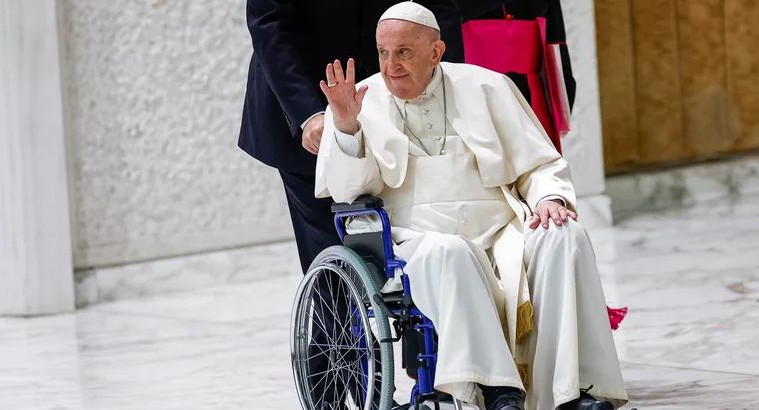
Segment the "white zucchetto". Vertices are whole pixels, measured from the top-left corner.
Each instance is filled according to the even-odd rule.
[[[382,15],[379,20],[379,22],[390,19],[395,19],[408,21],[432,28],[439,31],[441,30],[434,15],[430,10],[419,4],[411,1],[405,1],[396,4],[387,9]]]

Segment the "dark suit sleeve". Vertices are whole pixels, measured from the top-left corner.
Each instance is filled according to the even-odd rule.
[[[446,49],[443,60],[458,63],[464,62],[464,53],[461,24],[462,24],[462,15],[457,4],[454,0],[421,0],[417,2],[431,10],[435,15],[441,30],[441,38],[446,44]]]
[[[499,13],[499,18],[503,18],[500,7],[503,3],[503,0],[457,0],[456,2],[462,14],[462,20],[466,21],[480,18],[485,14],[497,9]]]
[[[314,113],[325,110],[325,104],[320,96],[318,86],[311,81],[306,73],[298,50],[293,41],[293,29],[296,23],[293,0],[247,0],[247,23],[252,39],[254,51],[269,85],[283,110],[293,137],[299,136],[301,132],[300,124]]]
[[[559,0],[550,0],[547,6],[546,17],[547,22],[546,35],[548,43],[556,43],[560,45],[560,54],[565,84],[568,96],[570,110],[574,104],[576,92],[576,83],[573,76],[569,53],[566,41],[566,32],[561,5]]]

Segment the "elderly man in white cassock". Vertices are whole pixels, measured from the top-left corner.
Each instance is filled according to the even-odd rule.
[[[316,197],[332,196],[336,202],[351,202],[364,193],[381,197],[390,216],[397,256],[407,262],[404,271],[409,275],[415,304],[435,325],[439,338],[435,388],[466,402],[483,403],[487,410],[548,409],[613,409],[627,401],[591,243],[584,229],[575,220],[575,195],[567,163],[553,147],[524,98],[506,76],[473,65],[440,63],[445,49],[434,14],[418,4],[403,1],[387,10],[378,23],[376,34],[381,72],[355,85],[353,60],[348,60],[345,72],[340,61],[328,65],[321,87],[329,102],[316,170]],[[391,280],[384,290],[399,286]]]

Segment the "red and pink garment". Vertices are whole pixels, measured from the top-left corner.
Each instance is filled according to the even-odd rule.
[[[531,106],[557,150],[561,152],[560,138],[569,131],[570,115],[570,106],[564,79],[560,53],[558,49],[559,43],[548,43],[546,39],[546,18],[539,17],[534,20],[499,19],[469,20],[462,25],[462,31],[465,54],[465,62],[481,66],[503,74],[514,72],[526,76],[530,93]]]

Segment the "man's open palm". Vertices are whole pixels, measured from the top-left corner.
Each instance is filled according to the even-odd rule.
[[[363,99],[368,89],[366,85],[357,90],[355,86],[355,63],[353,59],[349,58],[347,64],[347,69],[344,73],[340,60],[336,60],[332,63],[328,64],[326,68],[326,75],[327,81],[320,81],[320,87],[327,99],[330,107],[333,113],[335,126],[340,131],[349,134],[353,134],[359,130],[359,124],[357,118],[360,113]]]

